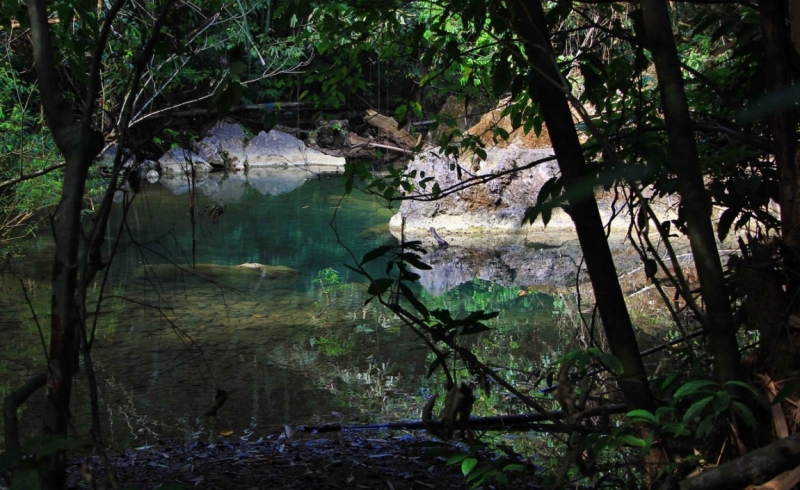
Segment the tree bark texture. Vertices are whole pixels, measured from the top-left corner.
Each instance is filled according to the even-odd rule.
[[[641,5],[645,28],[655,64],[663,103],[673,169],[678,179],[678,192],[681,198],[681,216],[685,218],[691,247],[706,309],[706,326],[717,379],[721,382],[744,379],[735,332],[733,316],[711,219],[712,206],[710,197],[704,187],[702,170],[692,129],[676,45],[674,40],[666,0],[642,0]]]
[[[800,432],[788,437],[715,468],[706,471],[697,476],[683,480],[680,484],[680,490],[728,490],[745,488],[754,484],[761,484],[769,481],[785,471],[793,469],[800,465]]]
[[[644,409],[653,411],[655,407],[634,333],[605,234],[603,224],[594,195],[591,193],[569,201],[569,208],[584,256],[605,332],[612,354],[618,358],[625,372],[618,379],[626,400],[631,409]],[[531,70],[529,86],[532,95],[539,104],[553,145],[566,190],[580,186],[589,176],[567,98],[558,85],[561,78],[550,42],[543,10],[540,1],[509,0],[509,5],[512,11],[512,26],[524,43],[524,48]]]

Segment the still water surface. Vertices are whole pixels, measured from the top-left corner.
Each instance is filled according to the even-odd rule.
[[[378,246],[397,242],[386,226],[392,213],[373,198],[356,193],[342,200],[343,178],[334,174],[292,176],[276,174],[262,178],[214,175],[199,185],[193,214],[188,188],[175,181],[150,186],[134,200],[125,220],[121,204],[112,217],[108,253],[121,224],[123,230],[104,289],[100,277],[94,287],[95,295],[103,288],[105,298],[99,309],[93,355],[100,382],[104,416],[116,445],[144,445],[158,439],[216,438],[222,432],[232,431],[235,436],[263,433],[284,425],[379,421],[417,418],[425,396],[439,388],[426,381],[426,350],[416,337],[398,326],[392,317],[372,302],[365,308],[366,287],[361,279],[342,265]],[[40,321],[47,321],[49,296],[48,281],[53,245],[45,236],[26,244],[24,257],[12,261],[14,275],[4,274],[0,336],[0,388],[3,396],[42,368],[43,348],[30,310],[26,305],[19,283],[25,284]],[[436,296],[422,293],[434,306],[466,311],[482,308],[504,311],[481,348],[505,351],[523,367],[558,349],[559,335],[552,326],[553,297],[542,294],[519,296],[516,290],[477,280]],[[76,428],[85,433],[89,419],[86,383],[79,374],[73,404]],[[23,430],[33,435],[39,427],[40,394],[22,413]],[[231,394],[216,418],[205,416],[219,387]],[[272,266],[268,274],[237,266],[246,262]],[[321,272],[332,268],[339,282],[320,283]],[[340,244],[331,225],[335,213]]]

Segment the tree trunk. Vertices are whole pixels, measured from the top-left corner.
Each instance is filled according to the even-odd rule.
[[[70,405],[72,381],[79,350],[77,329],[79,319],[75,296],[77,287],[78,255],[80,244],[82,202],[88,170],[93,159],[102,148],[103,136],[88,127],[76,124],[71,117],[71,112],[62,98],[52,53],[46,9],[42,0],[28,0],[35,64],[46,119],[56,144],[66,160],[61,199],[54,216],[54,233],[56,248],[52,279],[51,314],[51,329],[46,400],[44,415],[44,434],[66,436],[70,417]],[[44,479],[44,488],[64,488],[66,484],[66,453],[62,451],[51,456],[48,462],[48,471]]]
[[[655,64],[664,107],[665,119],[673,168],[678,180],[678,192],[681,198],[681,216],[685,217],[692,251],[704,301],[706,305],[706,326],[717,379],[721,382],[744,379],[734,325],[733,316],[711,219],[711,200],[704,186],[702,169],[695,142],[685,94],[679,60],[665,0],[641,0],[644,23]]]
[[[800,287],[800,167],[800,158],[796,158],[797,141],[795,113],[792,104],[784,104],[785,110],[770,115],[768,120],[771,138],[771,150],[774,154],[780,181],[781,227],[783,242],[783,274],[787,279],[786,292],[777,289],[775,301],[789,302],[787,298],[796,298]],[[783,93],[786,98],[793,84],[790,59],[793,49],[786,21],[789,16],[788,7],[783,0],[763,0],[759,3],[765,43],[764,69],[767,94]],[[789,374],[796,360],[793,352],[788,348],[789,342],[787,331],[784,325],[786,308],[770,312],[774,321],[763,323],[761,344],[759,348],[759,359],[773,377],[782,378]],[[792,313],[800,313],[800,302],[796,302],[788,306]]]
[[[655,407],[638,346],[619,282],[594,194],[590,193],[569,200],[569,208],[584,256],[605,332],[612,354],[618,358],[625,372],[617,378],[630,409],[643,409],[654,411]],[[529,88],[531,94],[539,104],[552,142],[567,193],[587,180],[588,172],[567,99],[557,84],[561,78],[547,33],[547,27],[540,1],[510,0],[509,5],[513,11],[512,26],[525,43],[525,50],[531,69]]]

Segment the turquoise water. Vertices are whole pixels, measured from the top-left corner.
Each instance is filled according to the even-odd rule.
[[[185,185],[175,182],[152,185],[134,200],[124,220],[121,204],[112,215],[107,250],[109,254],[121,225],[122,229],[97,316],[97,340],[93,350],[103,401],[103,415],[115,445],[144,445],[159,439],[215,438],[232,431],[231,438],[266,433],[284,425],[384,421],[418,417],[425,395],[438,388],[425,380],[429,360],[423,344],[374,302],[364,307],[367,289],[362,279],[342,265],[378,246],[397,242],[386,226],[392,212],[372,197],[357,193],[342,200],[343,182],[339,174],[310,175],[262,178],[214,175],[198,185],[194,203]],[[422,295],[435,306],[467,311],[477,308],[504,311],[483,348],[508,352],[523,368],[561,349],[561,339],[553,321],[553,297],[475,280],[442,295]],[[0,348],[0,386],[5,392],[41,368],[42,351],[35,328],[16,281],[6,277]],[[47,318],[47,279],[53,246],[43,236],[29,246],[29,253],[13,265],[28,287],[39,318]],[[73,412],[78,430],[85,431],[89,420],[86,381],[77,379]],[[22,415],[23,427],[32,434],[40,425],[35,401]],[[216,417],[206,416],[218,388],[230,393]],[[267,269],[236,267],[245,263],[266,265]],[[98,295],[104,283],[99,276],[92,291]],[[377,260],[373,272],[384,268]]]

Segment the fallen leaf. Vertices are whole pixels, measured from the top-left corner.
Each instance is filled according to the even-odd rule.
[[[220,432],[221,437],[222,436],[229,436],[233,434],[233,431],[229,430],[227,430]]]

